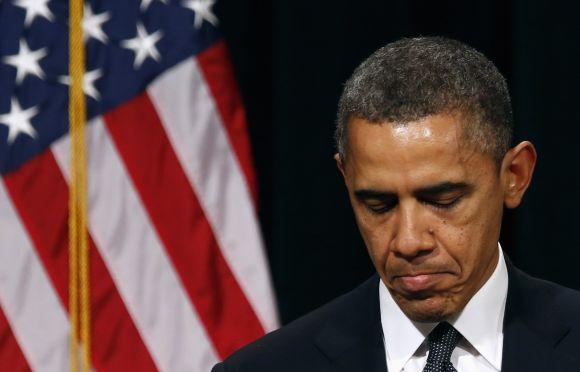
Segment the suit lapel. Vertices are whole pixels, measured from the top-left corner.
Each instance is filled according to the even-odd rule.
[[[569,330],[568,326],[559,322],[560,321],[551,315],[548,307],[550,300],[545,293],[537,293],[530,278],[513,266],[510,261],[506,258],[509,279],[507,300],[504,321],[504,334],[502,372],[508,372],[525,371],[529,372],[538,371],[557,371],[561,372],[572,371],[580,371],[580,363],[566,354],[557,351],[555,347],[566,335]]]
[[[376,347],[375,346],[368,348],[359,344],[352,348],[336,359],[335,364],[331,371],[342,372],[362,371],[377,372],[386,372],[387,370],[384,350],[384,346]]]
[[[383,372],[387,371],[382,332],[380,321],[379,294],[378,289],[379,280],[378,275],[374,275],[371,279],[362,285],[355,295],[349,298],[349,311],[340,314],[327,322],[322,330],[315,338],[315,343],[318,348],[329,360],[329,371],[358,371]]]

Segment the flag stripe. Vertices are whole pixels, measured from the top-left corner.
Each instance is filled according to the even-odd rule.
[[[67,304],[68,296],[68,227],[67,223],[68,205],[68,187],[51,151],[46,151],[28,162],[17,171],[6,176],[6,184],[32,237],[35,241],[36,249],[48,272],[63,304]],[[95,339],[100,341],[94,343],[92,350],[93,362],[99,371],[116,371],[134,368],[146,371],[157,370],[134,325],[90,236],[89,237],[91,288],[91,325]]]
[[[247,130],[245,110],[237,86],[227,47],[224,41],[220,41],[196,56],[200,68],[214,101],[229,138],[254,199],[257,200],[257,184],[252,159],[250,142]]]
[[[5,371],[9,370],[18,372],[31,371],[31,370],[19,346],[7,320],[0,306],[0,370]]]
[[[157,365],[161,371],[208,371],[218,359],[208,340],[201,323],[190,303],[187,295],[153,227],[105,126],[101,119],[94,119],[87,128],[90,209],[89,222],[91,232],[118,289]],[[53,151],[62,170],[68,179],[68,164],[69,138],[67,137],[53,145]]]
[[[20,348],[0,305],[0,371],[11,371],[18,372],[29,371],[31,370]]]
[[[264,328],[267,332],[276,328],[278,323],[268,269],[254,206],[243,175],[235,156],[207,85],[195,59],[191,59],[183,62],[161,76],[149,86],[148,92],[171,144],[188,179],[194,190],[226,261]],[[181,84],[186,80],[190,84]]]
[[[223,257],[196,197],[175,155],[148,95],[144,94],[105,114],[105,120],[110,133],[162,241],[220,357],[225,357],[240,347],[264,334],[262,327],[232,274]],[[156,161],[163,163],[165,167],[151,167]]]
[[[69,358],[68,336],[69,326],[66,312],[45,270],[34,246],[39,240],[29,228],[30,222],[21,217],[22,213],[18,210],[18,203],[19,193],[9,192],[9,184],[14,183],[6,177],[0,184],[0,236],[10,243],[9,249],[0,248],[0,304],[29,365],[35,371],[67,371]],[[21,186],[25,188],[32,187],[34,180],[28,178],[28,182]],[[42,209],[43,205],[37,209]]]

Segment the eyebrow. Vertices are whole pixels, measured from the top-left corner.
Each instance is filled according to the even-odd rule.
[[[415,190],[413,194],[417,196],[430,196],[443,194],[448,192],[461,191],[466,191],[471,189],[473,187],[469,184],[464,182],[454,182],[446,181],[433,185],[432,185]]]
[[[359,190],[356,190],[354,193],[356,197],[360,200],[377,199],[384,199],[396,197],[396,194],[392,192],[375,190],[371,189],[363,189]]]
[[[440,183],[419,188],[412,193],[416,196],[435,196],[449,192],[460,191],[469,191],[473,186],[464,182],[457,182],[445,181]],[[361,189],[354,192],[355,196],[360,200],[377,199],[382,200],[397,197],[397,194],[393,192],[373,189]]]

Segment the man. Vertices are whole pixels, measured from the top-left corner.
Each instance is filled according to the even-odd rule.
[[[512,132],[512,111],[505,80],[491,62],[478,52],[459,42],[443,38],[430,37],[399,40],[378,50],[359,66],[346,84],[339,105],[336,135],[338,152],[335,158],[346,184],[358,226],[378,274],[353,291],[239,351],[215,367],[214,371],[449,371],[580,371],[580,293],[554,284],[532,278],[515,268],[504,255],[498,242],[504,206],[512,209],[519,205],[531,180],[536,158],[535,146],[526,141],[510,148]]]

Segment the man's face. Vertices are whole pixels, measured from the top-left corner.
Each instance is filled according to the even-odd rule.
[[[372,124],[362,119],[351,119],[348,130],[348,148],[345,162],[339,164],[343,172],[358,225],[376,270],[400,307],[409,318],[416,321],[439,321],[457,314],[493,272],[498,258],[498,241],[504,201],[504,188],[495,163],[491,156],[479,152],[462,140],[461,125],[457,116],[438,114],[401,126]]]

